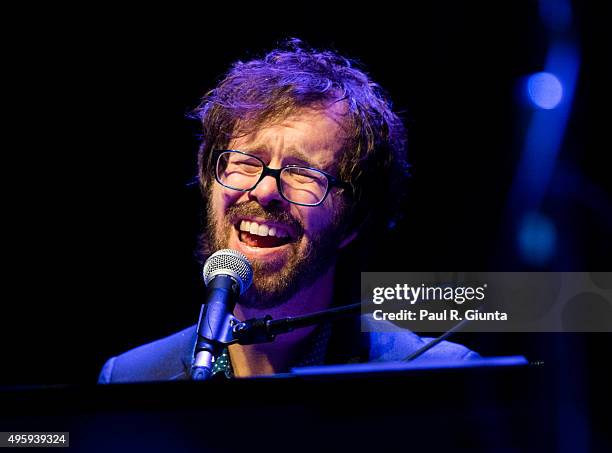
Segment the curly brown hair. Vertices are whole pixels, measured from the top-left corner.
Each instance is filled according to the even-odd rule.
[[[201,122],[203,129],[203,139],[198,156],[199,182],[205,194],[211,183],[212,150],[226,148],[232,138],[280,121],[301,108],[324,108],[331,103],[341,101],[346,102],[348,113],[345,126],[348,133],[341,159],[337,166],[340,178],[350,184],[349,223],[353,228],[371,227],[377,224],[386,227],[396,214],[399,201],[404,192],[408,166],[406,159],[406,132],[402,121],[394,111],[386,93],[350,60],[331,50],[321,51],[313,50],[296,39],[291,39],[282,48],[273,50],[262,58],[246,62],[236,62],[216,88],[207,93],[194,113]]]

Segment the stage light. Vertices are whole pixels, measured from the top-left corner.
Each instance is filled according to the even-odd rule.
[[[530,100],[536,107],[547,110],[553,109],[558,106],[562,99],[563,95],[563,87],[560,81],[554,74],[547,72],[540,72],[530,76],[527,82],[527,93]]]
[[[518,234],[518,241],[519,249],[523,259],[528,263],[537,266],[546,264],[554,254],[557,241],[557,232],[555,226],[547,217],[537,213],[532,212],[525,215],[519,227]]]
[[[572,18],[573,14],[570,0],[539,0],[539,13],[542,21],[551,31],[560,32],[567,31],[570,27],[572,23]]]

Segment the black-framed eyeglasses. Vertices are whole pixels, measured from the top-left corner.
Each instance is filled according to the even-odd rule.
[[[213,154],[214,170],[217,182],[227,188],[243,192],[252,191],[267,175],[275,178],[279,192],[282,198],[291,203],[303,206],[317,206],[324,202],[331,189],[336,186],[350,191],[350,185],[323,171],[315,168],[297,165],[287,165],[279,169],[269,168],[259,157],[237,150],[214,150]]]

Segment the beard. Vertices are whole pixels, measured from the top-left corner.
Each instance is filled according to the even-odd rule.
[[[217,250],[228,248],[230,235],[238,220],[243,217],[256,217],[290,226],[297,234],[297,240],[289,243],[290,251],[287,259],[269,262],[262,262],[255,260],[251,264],[253,268],[253,281],[251,287],[240,297],[239,304],[247,308],[266,309],[277,307],[285,303],[301,289],[309,287],[321,276],[327,272],[336,259],[338,245],[344,233],[340,227],[343,209],[337,209],[329,226],[323,230],[309,236],[309,241],[303,242],[305,233],[303,224],[287,212],[279,208],[262,206],[253,200],[229,206],[222,219],[216,219],[209,203],[206,209],[205,230],[201,236],[201,251],[205,259]]]

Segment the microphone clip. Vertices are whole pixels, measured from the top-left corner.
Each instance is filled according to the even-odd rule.
[[[272,318],[269,314],[264,317],[262,318],[254,318],[234,324],[232,328],[232,332],[234,341],[242,345],[247,345],[265,343],[274,341],[277,334],[272,332],[271,325]]]

